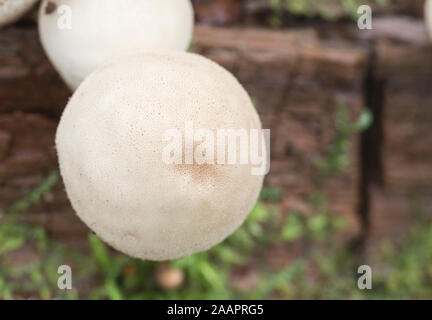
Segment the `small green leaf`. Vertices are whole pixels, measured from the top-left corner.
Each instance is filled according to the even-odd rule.
[[[114,280],[113,279],[109,279],[105,284],[105,289],[108,297],[112,300],[123,300],[123,296],[118,286]]]
[[[110,261],[108,253],[105,244],[94,234],[89,234],[89,241],[90,245],[93,255],[95,258],[100,267],[106,272],[108,272],[110,268]]]
[[[268,213],[267,208],[261,203],[259,201],[251,212],[247,220],[247,223],[252,223],[265,221],[266,220],[268,216]]]
[[[281,199],[282,195],[282,190],[278,188],[264,187],[263,187],[262,191],[261,189],[260,200],[265,201],[270,201],[275,202]]]
[[[320,214],[310,218],[307,222],[308,227],[313,236],[317,237],[321,237],[326,229],[326,228],[328,224],[328,217],[324,214]]]
[[[303,234],[303,227],[302,223],[297,215],[298,214],[289,214],[286,219],[281,231],[281,236],[283,240],[289,242],[294,240],[302,236]]]
[[[25,243],[25,239],[23,238],[9,238],[11,239],[6,239],[0,246],[0,255],[5,253],[8,252],[13,251],[19,248]]]
[[[372,125],[373,121],[373,117],[372,112],[368,109],[367,109],[362,112],[357,121],[355,124],[355,127],[357,131],[363,131],[367,129]]]

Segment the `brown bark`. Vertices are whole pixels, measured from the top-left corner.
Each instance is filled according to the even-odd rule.
[[[363,107],[363,95],[362,86],[369,54],[365,49],[349,47],[342,44],[330,44],[318,40],[315,32],[310,30],[288,31],[275,31],[251,29],[217,29],[209,27],[201,27],[196,30],[195,50],[218,62],[234,73],[250,94],[261,116],[264,127],[271,129],[271,171],[266,180],[268,185],[283,188],[292,201],[286,201],[285,210],[295,210],[300,201],[307,208],[308,196],[313,192],[317,178],[315,162],[325,154],[335,136],[334,118],[337,106],[341,103],[346,105],[353,120],[358,116]],[[351,142],[349,156],[351,163],[348,172],[328,181],[325,188],[334,211],[346,217],[352,226],[350,233],[355,234],[361,230],[357,213],[359,176],[358,155],[358,137],[354,137]]]
[[[432,80],[432,48],[429,44],[420,42],[408,43],[393,42],[386,40],[380,40],[377,45],[377,76],[384,84],[383,103],[382,107],[383,117],[382,129],[384,139],[381,147],[382,161],[382,184],[374,186],[370,193],[371,196],[369,250],[376,250],[378,245],[384,238],[396,240],[405,238],[412,225],[422,215],[432,215],[432,150],[429,136],[432,131],[432,94],[430,87]]]
[[[17,111],[34,112],[41,113],[48,116],[59,116],[71,94],[49,62],[41,47],[36,28],[11,28],[3,29],[0,33],[0,113],[7,113]]]

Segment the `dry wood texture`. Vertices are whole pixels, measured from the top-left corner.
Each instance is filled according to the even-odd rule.
[[[335,135],[334,120],[338,104],[343,103],[349,110],[352,119],[358,116],[363,107],[363,93],[362,89],[368,57],[368,53],[365,49],[349,47],[342,44],[328,44],[318,40],[314,31],[302,30],[289,32],[237,29],[218,29],[207,27],[197,28],[195,46],[197,51],[220,63],[234,73],[251,95],[262,118],[264,127],[271,129],[271,170],[267,180],[268,185],[284,188],[286,196],[285,203],[287,211],[308,207],[307,200],[315,188],[316,174],[315,163],[327,150]],[[347,217],[353,227],[350,231],[354,234],[359,231],[359,220],[356,212],[357,208],[359,178],[358,153],[358,136],[351,141],[349,157],[352,162],[348,172],[330,180],[326,187],[330,202],[334,211]]]
[[[432,47],[425,42],[419,41],[412,43],[398,43],[385,40],[380,40],[377,45],[376,77],[384,84],[382,111],[383,115],[382,128],[383,139],[381,148],[382,160],[382,184],[374,187],[370,192],[371,198],[370,222],[371,230],[370,241],[372,248],[384,238],[401,239],[406,235],[413,220],[423,214],[432,215],[432,145],[430,141],[430,136],[432,132],[432,93],[430,89],[432,81]]]

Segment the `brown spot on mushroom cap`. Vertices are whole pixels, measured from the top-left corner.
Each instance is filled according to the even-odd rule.
[[[222,177],[221,169],[222,165],[208,164],[199,164],[195,162],[192,164],[178,164],[174,166],[170,166],[179,174],[189,176],[194,184],[215,184],[219,182]]]
[[[221,173],[222,165],[207,163],[199,164],[193,158],[193,163],[187,164],[185,159],[183,156],[183,164],[169,165],[167,166],[178,174],[190,177],[193,183],[198,184],[202,184],[213,185],[219,182],[221,178],[222,172]],[[194,152],[198,152],[196,148],[201,144],[195,141],[194,140],[193,147]],[[185,138],[183,135],[183,142]],[[183,149],[185,146],[183,143]],[[226,149],[227,152],[227,146]]]
[[[49,1],[46,6],[45,9],[45,14],[49,15],[53,13],[57,8],[57,6],[55,2],[51,1]]]

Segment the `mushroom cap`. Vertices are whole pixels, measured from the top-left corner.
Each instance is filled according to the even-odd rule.
[[[51,61],[71,90],[75,90],[85,77],[112,58],[125,54],[150,50],[187,50],[192,37],[194,21],[194,15],[191,0],[47,0],[43,0],[39,12],[39,30],[41,42]],[[59,8],[70,8],[61,14],[57,13]],[[71,21],[71,29],[67,28],[66,21]]]
[[[0,0],[0,28],[8,24],[12,23],[16,21],[30,9],[38,0]]]
[[[215,133],[217,129],[229,128],[251,130],[261,130],[261,123],[248,94],[230,73],[212,61],[194,54],[182,52],[148,53],[123,58],[102,67],[87,77],[74,94],[65,109],[56,134],[56,142],[61,172],[68,196],[76,213],[94,232],[113,247],[131,256],[147,260],[169,260],[208,249],[223,240],[241,225],[255,204],[263,183],[263,176],[252,175],[250,164],[191,164],[166,164],[162,156],[168,143],[163,139],[167,129],[177,128],[185,136],[185,121],[192,121],[195,129],[206,128]]]
[[[432,0],[427,0],[425,6],[425,15],[427,28],[429,32],[430,37],[432,38]]]

